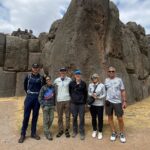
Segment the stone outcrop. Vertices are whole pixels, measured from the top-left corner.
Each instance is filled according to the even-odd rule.
[[[1,69],[0,74],[1,79],[9,71],[11,76],[13,76],[13,87],[10,95],[20,95],[24,94],[23,87],[23,80],[26,74],[30,71],[32,63],[42,63],[45,71],[51,75],[53,80],[58,75],[58,71],[60,67],[64,66],[68,68],[68,73],[71,77],[73,76],[72,71],[77,68],[81,69],[83,74],[83,79],[89,83],[91,74],[96,72],[100,74],[103,82],[107,75],[107,67],[111,65],[115,66],[117,70],[117,75],[123,79],[126,89],[129,103],[138,101],[150,95],[150,35],[146,35],[143,27],[133,22],[128,22],[127,24],[123,24],[119,19],[119,13],[118,9],[113,2],[106,0],[72,0],[66,13],[62,19],[54,22],[51,27],[48,33],[41,33],[37,39],[25,38],[17,33],[13,36],[7,36],[3,34],[0,34],[0,65]],[[4,92],[8,85],[2,84],[0,96],[4,96]]]

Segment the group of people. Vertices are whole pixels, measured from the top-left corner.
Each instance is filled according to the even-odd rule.
[[[124,130],[123,111],[126,107],[126,97],[125,88],[122,79],[116,76],[116,69],[112,66],[108,68],[108,78],[105,79],[105,83],[102,83],[100,76],[95,72],[91,77],[91,82],[87,87],[87,83],[82,79],[82,72],[77,69],[74,72],[74,78],[72,79],[67,76],[67,68],[60,68],[59,72],[60,76],[53,81],[52,83],[51,76],[48,75],[44,78],[39,74],[40,68],[39,64],[33,64],[31,74],[27,75],[24,81],[24,89],[27,94],[24,103],[24,115],[22,127],[21,131],[21,135],[18,142],[23,143],[26,137],[26,131],[27,129],[31,111],[32,111],[31,139],[33,138],[40,141],[40,136],[37,134],[36,129],[39,112],[40,106],[41,106],[43,113],[43,128],[45,137],[49,140],[53,140],[51,129],[54,118],[54,111],[56,107],[58,118],[58,132],[55,137],[60,138],[64,133],[67,139],[71,136],[75,138],[79,132],[80,136],[80,140],[85,140],[85,105],[88,104],[91,116],[93,130],[92,135],[93,139],[97,137],[100,141],[103,137],[103,118],[104,106],[108,117],[108,121],[110,125],[112,133],[110,137],[110,141],[115,141],[118,135],[120,142],[125,143],[126,141]],[[119,134],[117,134],[114,123],[113,116],[113,111],[117,117],[120,131]],[[70,136],[70,114],[72,114],[72,126],[72,133]],[[64,127],[63,114],[65,114],[65,125]],[[92,96],[93,101],[89,103],[89,100]],[[79,124],[78,121],[78,115],[79,117]]]

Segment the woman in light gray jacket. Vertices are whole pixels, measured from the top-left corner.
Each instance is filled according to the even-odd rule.
[[[92,83],[89,84],[88,91],[88,95],[94,97],[95,99],[94,103],[92,103],[90,107],[90,111],[92,119],[92,123],[93,129],[92,137],[95,138],[97,135],[98,139],[102,139],[103,120],[103,115],[104,103],[104,99],[106,95],[105,87],[104,84],[102,84],[100,80],[100,76],[96,73],[91,76]],[[98,120],[98,126],[97,123],[97,118]]]

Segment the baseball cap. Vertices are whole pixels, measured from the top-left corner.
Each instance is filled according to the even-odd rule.
[[[74,73],[76,75],[81,75],[81,71],[79,70],[75,70]]]
[[[68,70],[64,67],[63,67],[62,68],[61,67],[59,71],[61,72],[64,72]]]
[[[40,67],[39,64],[35,63],[33,65],[32,63],[32,68],[39,68]]]

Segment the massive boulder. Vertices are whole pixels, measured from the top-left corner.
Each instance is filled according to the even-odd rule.
[[[6,50],[5,59],[4,68],[5,70],[16,71],[25,71],[27,69],[28,65],[28,41],[20,38],[19,37],[11,36],[7,36],[6,39]]]
[[[103,82],[106,77],[106,71],[108,66],[112,65],[116,67],[117,71],[117,76],[121,77],[125,83],[127,94],[128,100],[130,103],[141,100],[141,99],[150,95],[148,83],[149,83],[150,63],[150,45],[148,45],[149,38],[145,35],[145,31],[143,27],[133,22],[130,22],[125,25],[119,19],[119,13],[118,9],[114,4],[114,3],[107,0],[72,0],[72,1],[66,13],[62,19],[55,22],[51,27],[49,34],[49,38],[45,44],[42,51],[41,60],[44,66],[48,67],[49,71],[54,79],[57,75],[59,67],[64,66],[68,67],[72,65],[76,67],[73,68],[80,68],[83,73],[83,77],[88,83],[91,74],[95,72],[99,73],[101,76]]]
[[[5,35],[1,33],[0,34],[0,67],[2,67],[4,63],[5,47],[6,41],[6,35]]]
[[[16,89],[15,90],[16,84],[16,73],[14,72],[9,72],[3,71],[3,69],[4,68],[0,67],[0,96],[3,97],[10,97],[15,95],[15,91]]]
[[[32,39],[29,35],[27,31],[22,31],[20,30],[13,32],[12,36],[7,36],[3,34],[0,34],[0,76],[1,80],[4,79],[0,88],[0,96],[10,95],[24,95],[23,85],[24,77],[31,69],[32,63],[39,63],[43,64],[44,69],[42,74],[46,73],[51,75],[53,79],[57,77],[59,68],[63,66],[68,67],[68,75],[73,78],[73,70],[78,68],[81,69],[84,80],[89,83],[91,74],[96,73],[100,73],[102,82],[103,82],[107,75],[107,70],[108,66],[115,66],[117,71],[117,76],[122,78],[126,88],[128,102],[131,103],[142,99],[150,95],[150,35],[146,35],[144,28],[134,22],[128,22],[127,24],[123,24],[119,19],[119,12],[114,3],[107,0],[72,0],[70,5],[66,13],[63,18],[54,22],[51,27],[48,33],[41,33],[38,39]],[[9,77],[12,81],[10,87],[4,84]],[[8,95],[7,89],[10,91]]]

